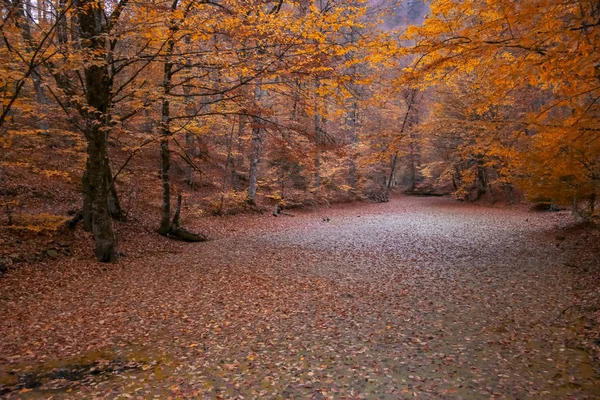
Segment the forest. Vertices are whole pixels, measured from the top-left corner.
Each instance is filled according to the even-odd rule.
[[[337,1],[285,1],[95,2],[5,1],[2,5],[2,105],[0,118],[3,222],[14,230],[54,230],[64,225],[71,211],[93,235],[96,258],[113,262],[118,256],[115,226],[137,207],[152,215],[158,233],[200,241],[203,233],[193,234],[180,226],[181,214],[248,212],[252,207],[293,206],[358,199],[386,200],[389,190],[400,184],[414,192],[449,194],[461,200],[474,200],[484,196],[513,203],[520,197],[554,206],[570,206],[587,219],[594,216],[600,177],[598,114],[600,76],[597,53],[599,7],[594,1],[553,2],[539,1],[433,2],[422,24],[426,5],[408,1],[403,10],[398,4]],[[55,207],[40,207],[32,197],[47,197]]]
[[[0,300],[8,339],[0,348],[0,395],[35,392],[45,381],[68,380],[61,388],[90,387],[84,371],[93,368],[104,378],[111,368],[134,374],[149,370],[169,370],[160,385],[137,398],[370,398],[377,393],[382,399],[429,393],[430,398],[453,398],[454,395],[497,396],[547,395],[547,398],[596,398],[599,374],[600,319],[597,286],[599,258],[597,246],[600,192],[600,4],[596,0],[0,0]],[[269,342],[264,309],[279,310],[277,326],[301,324],[290,314],[351,312],[364,316],[365,325],[353,325],[365,337],[369,322],[378,336],[396,332],[396,321],[419,326],[433,326],[422,314],[400,318],[383,299],[370,296],[379,291],[363,278],[372,273],[383,288],[422,270],[413,265],[398,275],[392,265],[431,260],[431,272],[415,284],[430,295],[412,299],[420,307],[436,309],[433,293],[451,293],[453,301],[470,292],[472,303],[497,289],[500,297],[519,276],[529,283],[530,271],[511,269],[526,253],[533,269],[540,268],[540,297],[520,306],[544,316],[548,305],[564,319],[579,320],[577,333],[566,330],[586,343],[567,348],[564,368],[538,387],[501,379],[480,388],[466,387],[453,381],[457,375],[430,377],[436,384],[408,369],[397,375],[423,384],[369,378],[358,388],[351,382],[340,392],[339,379],[321,374],[329,388],[310,393],[290,383],[296,378],[281,378],[282,387],[270,393],[278,381],[246,381],[250,392],[231,386],[231,375],[242,376],[259,362],[263,345],[286,352],[283,342]],[[55,294],[56,304],[77,304],[83,279],[101,280],[89,301],[102,320],[124,323],[117,304],[104,309],[101,293],[119,303],[136,304],[135,297],[113,285],[121,278],[136,294],[150,287],[170,305],[168,316],[153,313],[126,317],[143,325],[194,314],[193,304],[210,308],[188,329],[175,324],[187,352],[204,350],[203,365],[187,366],[186,385],[176,380],[182,362],[174,349],[170,356],[147,354],[146,344],[161,349],[166,335],[142,339],[143,333],[131,327],[134,338],[117,338],[118,326],[83,339],[72,332],[97,324],[83,316],[92,309],[72,311],[77,323],[59,313],[47,326],[33,320],[26,325],[29,302],[43,303],[36,318],[55,314],[46,297]],[[202,325],[203,339],[230,330],[221,319],[231,311],[239,292],[267,293],[256,301],[266,308],[247,304],[258,320],[250,352],[227,358],[186,333]],[[302,366],[290,366],[304,372],[328,369],[319,365],[367,365],[373,377],[382,372],[374,364],[385,355],[361,351],[353,338],[350,350],[364,359],[346,364],[329,353],[330,346],[302,353]],[[81,356],[92,349],[111,347],[110,355],[78,359],[65,378],[30,366],[9,368],[12,354],[20,362]],[[467,258],[474,261],[463,272],[491,280],[446,289],[435,277],[449,252],[456,268]],[[333,305],[288,304],[268,293],[290,292],[281,298],[299,299],[304,291],[315,299],[338,292]],[[551,360],[559,342],[567,340],[549,327],[548,349],[510,348],[515,354],[543,354]],[[213,381],[195,386],[187,379],[213,361],[220,363],[219,378],[204,370]],[[330,314],[312,318],[310,333],[301,328],[296,338],[305,348]],[[54,325],[63,327],[49,335],[75,336],[78,343],[51,345],[39,335]],[[551,289],[555,283],[547,273],[587,283],[582,293],[572,290],[572,282]],[[517,322],[492,322],[495,336],[517,333]],[[385,303],[395,322],[382,322],[370,309]],[[359,294],[346,287],[325,288],[355,279],[368,286]],[[502,278],[495,290],[487,286],[505,265],[516,275]],[[185,282],[180,292],[172,282],[198,281],[207,292],[201,295]],[[315,268],[296,266],[286,273],[278,265],[295,265],[296,255]],[[209,276],[228,282],[224,300]],[[381,271],[373,272],[370,260],[387,260]],[[355,256],[334,273],[346,250]],[[494,265],[488,256],[502,253],[505,260]],[[553,272],[540,266],[565,261]],[[113,349],[127,342],[127,355]],[[256,255],[256,248],[272,249],[272,253]],[[453,315],[452,305],[438,305]],[[318,257],[324,243],[332,245]],[[227,322],[240,325],[241,316]],[[472,363],[471,371],[486,369]],[[167,265],[178,265],[176,270],[165,270]]]

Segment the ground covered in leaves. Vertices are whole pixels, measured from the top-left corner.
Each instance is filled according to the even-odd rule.
[[[572,221],[567,213],[539,213],[520,208],[485,207],[455,203],[452,199],[403,197],[386,204],[350,205],[280,216],[260,215],[204,218],[194,228],[204,228],[215,239],[207,243],[174,246],[153,252],[149,243],[124,249],[126,256],[116,265],[98,265],[83,253],[30,267],[11,270],[0,279],[0,394],[8,398],[174,398],[303,399],[495,398],[600,399],[598,352],[597,253],[590,246],[598,243],[597,233],[561,229]]]

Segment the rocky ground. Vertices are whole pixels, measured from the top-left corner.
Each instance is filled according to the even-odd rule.
[[[7,398],[80,398],[397,399],[401,398],[462,399],[502,398],[600,399],[600,373],[598,361],[598,231],[566,227],[572,222],[568,213],[540,213],[517,207],[508,208],[456,203],[452,199],[402,197],[385,204],[347,205],[279,216],[261,215],[205,218],[195,224],[215,239],[202,244],[180,244],[154,251],[148,242],[125,249],[126,256],[116,265],[99,265],[75,248],[69,257],[47,258],[37,265],[8,271],[0,280],[0,393]]]

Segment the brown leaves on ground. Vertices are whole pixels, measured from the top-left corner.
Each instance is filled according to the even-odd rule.
[[[295,218],[274,218],[268,215],[205,218],[190,228],[208,233],[215,240],[199,244],[164,244],[161,238],[148,236],[140,251],[125,243],[127,256],[114,266],[100,266],[78,253],[57,263],[11,271],[0,280],[0,366],[0,388],[7,398],[312,398],[316,399],[479,398],[598,398],[599,379],[592,346],[582,346],[582,331],[590,338],[594,328],[587,313],[561,311],[582,301],[573,283],[579,270],[570,266],[598,254],[555,239],[554,227],[569,222],[567,213],[539,214],[516,208],[506,209],[457,204],[448,199],[402,198],[387,204],[337,207],[326,211],[329,223],[322,222],[322,212],[297,212]],[[103,371],[96,374],[81,374],[81,365]],[[57,375],[57,370],[77,373]]]

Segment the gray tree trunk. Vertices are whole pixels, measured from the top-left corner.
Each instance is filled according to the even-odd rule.
[[[319,110],[319,98],[315,96],[314,115],[314,134],[315,148],[314,165],[313,188],[318,189],[321,185],[321,176],[320,172],[321,166],[321,147],[323,143],[323,124],[324,120]],[[317,78],[315,81],[315,91],[318,91],[320,84]]]
[[[409,155],[410,181],[410,190],[413,191],[416,189],[416,185],[421,181],[421,176],[420,172],[421,164],[421,151],[418,142],[419,139],[415,131],[410,132]]]
[[[242,142],[244,126],[244,117],[240,115],[238,118],[238,130],[237,139],[238,149],[238,153],[237,157],[232,157],[231,182],[232,188],[236,191],[240,191],[240,184],[239,182],[240,174],[237,169],[243,169],[243,163],[244,159],[242,155],[243,145],[243,140]],[[233,148],[233,142],[232,145]]]
[[[90,192],[89,175],[89,168],[90,170],[89,159],[86,163],[86,169],[84,172],[82,179],[82,187],[83,209],[82,215],[83,219],[83,226],[84,230],[88,232],[92,232],[93,226],[92,219],[91,196]]]
[[[161,165],[162,198],[162,213],[160,226],[158,232],[162,235],[168,235],[171,226],[170,201],[171,194],[170,183],[170,156],[169,143],[170,131],[169,127],[170,119],[170,104],[168,94],[170,90],[172,77],[172,70],[173,64],[171,59],[175,43],[172,37],[167,44],[166,61],[164,65],[163,85],[164,91],[164,96],[162,101],[161,114],[161,123],[160,127],[161,139],[160,143]]]
[[[321,144],[322,138],[321,118],[319,114],[315,112],[314,120],[315,150],[314,163],[314,167],[313,188],[318,189],[321,185],[321,177],[320,173],[321,165]]]
[[[356,98],[353,101],[350,118],[350,130],[349,134],[350,144],[354,146],[358,143],[358,102]],[[356,161],[354,157],[354,153],[352,153],[349,159],[348,181],[348,185],[353,189],[357,189],[358,179],[358,172],[356,164]]]
[[[252,129],[252,146],[250,162],[249,173],[248,202],[251,204],[255,204],[257,191],[258,179],[258,165],[260,161],[261,146],[262,138],[262,128],[255,126]],[[257,121],[254,117],[254,123],[257,124],[261,121]]]
[[[252,138],[252,145],[249,172],[249,183],[247,199],[249,204],[255,204],[257,192],[259,170],[258,169],[260,160],[263,135],[263,129],[261,126],[262,122],[258,117],[253,117]],[[263,95],[260,82],[258,82],[254,94],[255,100],[259,105]]]

